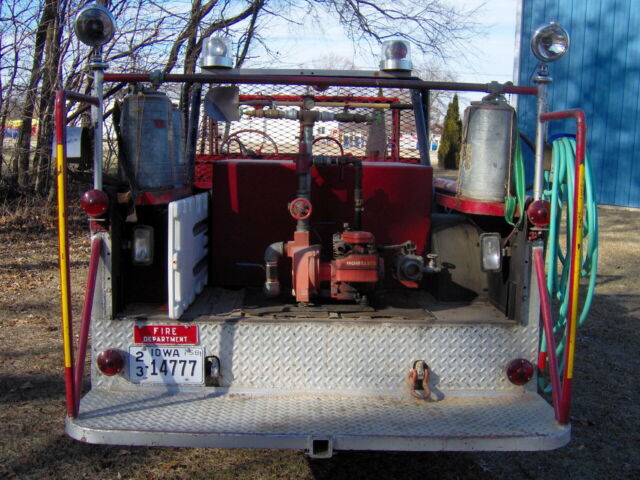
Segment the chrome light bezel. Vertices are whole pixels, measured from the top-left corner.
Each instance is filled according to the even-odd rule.
[[[74,21],[74,30],[79,40],[86,45],[93,47],[98,47],[102,46],[108,42],[114,37],[116,30],[116,25],[115,20],[111,12],[106,8],[100,5],[94,4],[89,4],[80,10]],[[96,36],[89,28],[89,22],[100,21],[101,23],[102,35]]]
[[[536,29],[531,39],[531,49],[534,55],[541,61],[547,63],[558,60],[568,52],[570,47],[570,37],[567,31],[555,21],[551,21],[542,25]],[[561,50],[556,51],[550,50],[551,44],[563,46]],[[556,36],[559,41],[551,42],[553,36]]]
[[[502,239],[499,233],[484,233],[479,236],[480,250],[480,258],[481,270],[484,272],[498,272],[502,270]]]
[[[146,225],[137,225],[133,230],[131,244],[131,260],[134,265],[138,265],[147,266],[153,264],[154,252],[154,234],[153,227]]]

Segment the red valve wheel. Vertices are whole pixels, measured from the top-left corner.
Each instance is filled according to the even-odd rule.
[[[340,150],[340,156],[344,156],[344,150],[342,145],[339,140],[333,137],[329,136],[322,136],[314,138],[313,142],[312,142],[314,146],[320,140],[330,141],[334,142],[338,147]]]
[[[308,199],[304,198],[295,198],[289,205],[289,211],[292,217],[297,220],[305,220],[309,218],[312,212],[312,204]]]
[[[241,153],[245,147],[243,142],[240,141],[239,136],[241,134],[258,134],[262,136],[271,143],[274,149],[274,153],[277,157],[279,154],[278,146],[274,139],[266,133],[260,130],[250,129],[243,129],[232,133],[221,143],[219,147],[221,151],[226,145],[228,149],[228,146],[231,141],[235,141],[240,145]],[[257,148],[257,153],[261,154],[264,142]]]

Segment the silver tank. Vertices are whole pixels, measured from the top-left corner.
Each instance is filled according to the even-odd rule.
[[[488,202],[504,202],[507,186],[511,161],[514,150],[516,137],[516,113],[503,97],[485,97],[481,102],[473,102],[465,111],[463,125],[462,146],[459,170],[459,195],[472,200]]]
[[[189,166],[185,163],[182,117],[165,93],[152,90],[145,91],[128,95],[123,102],[122,109],[121,128],[124,151],[124,160],[129,164],[140,189],[147,190],[167,189],[187,185],[189,181]]]

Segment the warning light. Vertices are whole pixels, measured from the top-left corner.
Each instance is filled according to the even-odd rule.
[[[103,190],[92,189],[85,192],[81,197],[80,201],[82,209],[92,218],[96,218],[105,214],[108,208],[109,203],[109,199],[107,195]]]
[[[202,53],[201,66],[204,68],[232,68],[234,62],[231,56],[231,43],[228,38],[218,37],[217,36],[208,38],[204,42]]]
[[[550,222],[550,203],[545,200],[536,200],[530,204],[527,210],[528,217],[532,224],[537,227],[547,227]]]
[[[382,58],[380,62],[380,70],[385,71],[412,71],[412,64],[410,56],[410,44],[404,40],[397,39],[387,41],[382,44]]]
[[[508,364],[507,371],[507,377],[513,384],[518,385],[523,385],[532,379],[534,372],[534,367],[532,363],[525,359],[515,359]]]
[[[112,376],[122,372],[124,365],[124,358],[121,352],[115,349],[108,349],[98,354],[96,361],[99,369],[105,376]]]

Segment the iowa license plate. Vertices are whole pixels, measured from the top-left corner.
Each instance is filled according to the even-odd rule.
[[[129,351],[129,372],[130,380],[135,383],[189,384],[204,384],[204,349],[195,347],[130,346]]]

